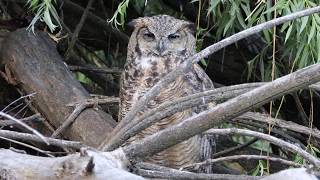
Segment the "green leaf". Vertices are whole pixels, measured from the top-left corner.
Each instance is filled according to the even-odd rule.
[[[209,8],[207,12],[207,17],[210,13],[214,13],[212,14],[215,15],[215,10],[218,5],[221,1],[219,0],[211,0],[210,3],[210,4]]]
[[[298,67],[300,69],[305,67],[308,63],[307,64],[309,56],[309,51],[307,46],[305,46],[301,57],[300,60]]]
[[[247,27],[244,21],[243,17],[241,13],[240,13],[236,16],[239,23],[243,29],[246,29]]]
[[[317,34],[317,38],[316,42],[317,46],[317,61],[319,64],[320,60],[320,33],[318,30]]]
[[[293,26],[294,25],[290,25],[286,34],[285,40],[285,44],[290,36]]]
[[[234,22],[234,17],[235,19],[234,15],[228,22],[225,26],[223,33],[223,35],[224,37],[227,31],[228,31],[231,26],[232,28],[232,26]]]
[[[284,30],[286,30],[291,23],[289,22],[285,23],[284,23],[281,28],[280,31],[280,32],[284,32]]]
[[[320,26],[320,16],[317,14],[313,14],[313,16],[315,19],[318,25],[319,24]]]
[[[275,4],[277,5],[275,5],[271,8],[267,9],[266,11],[262,13],[263,15],[266,14],[270,13],[276,10],[278,11],[281,10],[286,7],[286,2],[287,4],[286,0],[281,0],[283,1],[279,1]]]
[[[310,32],[308,36],[308,44],[309,44],[313,37],[314,37],[316,28],[316,22],[312,21],[313,22],[311,28]]]
[[[245,5],[241,3],[242,10],[245,12],[246,16],[249,16],[251,14],[250,5],[248,3]]]
[[[300,35],[301,33],[305,28],[308,22],[309,17],[307,16],[302,18],[301,19],[301,23],[302,21],[301,26],[299,32]]]
[[[206,63],[205,59],[201,59],[200,61],[206,68],[208,66],[207,61]]]

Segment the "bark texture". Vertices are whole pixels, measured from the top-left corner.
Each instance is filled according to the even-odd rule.
[[[75,107],[68,107],[67,104],[82,101],[90,97],[89,94],[73,76],[64,63],[61,57],[56,50],[55,45],[44,32],[37,32],[34,34],[23,29],[20,29],[11,33],[4,41],[1,49],[0,62],[3,66],[4,73],[3,74],[8,82],[17,86],[19,90],[27,94],[36,93],[31,104],[55,127],[59,127],[72,112]],[[106,138],[113,128],[115,123],[111,116],[97,108],[90,108],[85,110],[79,115],[71,126],[63,132],[63,135],[69,139],[83,142],[88,145],[96,147]]]

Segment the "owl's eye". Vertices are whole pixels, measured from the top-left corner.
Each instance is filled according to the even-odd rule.
[[[168,37],[169,40],[174,40],[180,38],[180,35],[176,34],[170,34]]]
[[[143,35],[145,39],[149,41],[154,40],[155,37],[153,33],[149,32],[145,32]]]

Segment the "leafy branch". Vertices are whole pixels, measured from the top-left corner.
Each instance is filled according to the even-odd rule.
[[[36,13],[30,24],[27,29],[27,30],[31,30],[34,34],[34,27],[35,25],[39,20],[45,22],[48,27],[52,33],[57,27],[61,27],[58,14],[53,4],[56,3],[56,0],[46,0],[28,0],[27,3],[28,7],[32,12],[36,12]],[[56,25],[52,22],[52,18],[57,23],[59,24],[57,25]]]

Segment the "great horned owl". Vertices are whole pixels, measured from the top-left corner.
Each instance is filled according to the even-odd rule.
[[[138,18],[129,23],[135,28],[130,38],[128,46],[127,60],[122,77],[120,96],[120,105],[119,120],[121,120],[139,98],[143,96],[146,92],[166,75],[173,70],[184,61],[195,53],[195,48],[194,25],[187,21],[176,19],[167,15],[158,15],[158,16]],[[212,82],[199,65],[195,64],[187,74],[178,78],[164,89],[151,101],[148,104],[144,111],[139,113],[140,115],[164,102],[205,90],[213,87]],[[152,156],[146,161],[174,168],[178,168],[184,165],[196,162],[200,160],[200,136],[198,135],[159,153]],[[158,122],[130,139],[129,142],[144,138],[165,128],[179,123],[196,113],[199,108],[195,108],[180,112],[175,114]]]

